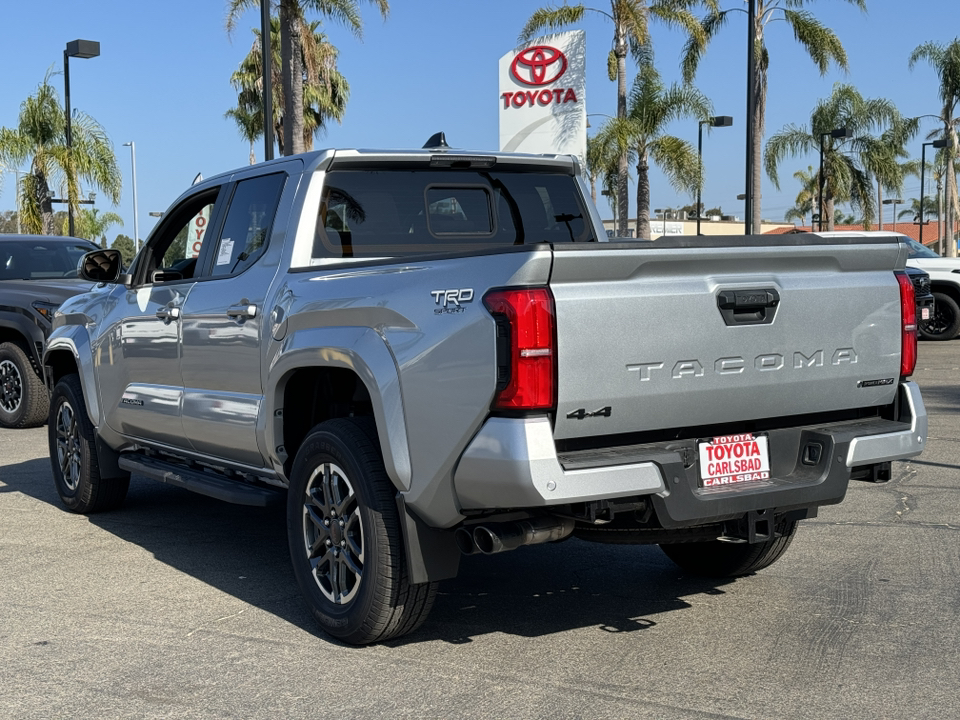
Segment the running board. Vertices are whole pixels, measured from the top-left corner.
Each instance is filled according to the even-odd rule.
[[[180,487],[193,492],[230,503],[251,506],[267,507],[282,502],[282,493],[275,490],[228,479],[208,472],[194,470],[175,464],[139,455],[120,455],[118,463],[122,469],[137,473],[158,481]]]

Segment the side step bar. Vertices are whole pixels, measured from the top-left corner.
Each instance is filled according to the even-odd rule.
[[[126,454],[119,457],[119,468],[137,473],[158,481],[180,487],[190,491],[230,503],[250,506],[267,507],[283,501],[283,493],[275,490],[228,479],[208,472],[194,470],[178,465],[139,455]]]

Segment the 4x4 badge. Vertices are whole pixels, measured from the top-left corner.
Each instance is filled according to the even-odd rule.
[[[566,415],[567,419],[576,419],[580,420],[591,417],[610,417],[612,413],[612,409],[611,406],[607,406],[592,412],[588,412],[583,408],[570,412]]]

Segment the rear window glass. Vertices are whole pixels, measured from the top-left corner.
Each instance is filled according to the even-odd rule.
[[[313,247],[312,264],[319,264],[333,259],[385,257],[426,253],[464,252],[533,243],[595,241],[574,177],[566,174],[543,172],[490,172],[470,170],[362,170],[333,170],[327,174]]]

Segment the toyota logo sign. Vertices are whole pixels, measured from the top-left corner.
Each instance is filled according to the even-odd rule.
[[[511,65],[511,73],[516,80],[522,84],[534,86],[543,86],[554,82],[562,76],[567,68],[567,59],[563,52],[556,48],[544,45],[530,47],[517,54]]]

